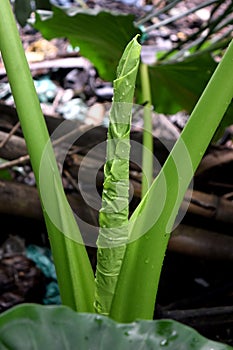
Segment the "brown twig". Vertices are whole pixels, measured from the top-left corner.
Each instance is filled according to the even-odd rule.
[[[22,156],[14,160],[5,162],[1,164],[0,165],[0,170],[6,169],[17,165],[23,164],[28,161],[30,160],[30,158],[28,154],[24,156]]]
[[[70,137],[74,134],[77,134],[78,131],[84,132],[92,128],[94,126],[90,125],[82,125],[84,126],[80,126],[76,129],[75,129],[68,133],[55,140],[52,142],[53,146],[56,146],[64,141]],[[30,158],[28,154],[15,159],[1,164],[0,165],[0,170],[6,169],[17,165],[23,164],[28,161],[30,160]],[[9,141],[9,136],[8,139]],[[5,143],[5,140],[4,141]]]
[[[13,134],[15,134],[15,133],[20,126],[20,122],[18,121],[9,133],[5,139],[1,141],[0,145],[0,149],[1,148],[6,144]]]

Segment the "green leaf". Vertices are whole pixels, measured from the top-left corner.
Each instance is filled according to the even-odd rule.
[[[73,46],[80,46],[81,54],[89,59],[97,69],[100,76],[104,79],[110,81],[114,79],[117,66],[124,48],[131,38],[141,31],[133,25],[134,17],[130,15],[122,15],[105,11],[100,12],[91,10],[67,13],[60,9],[53,7],[53,15],[42,11],[36,14],[36,21],[33,26],[41,32],[44,37],[48,39],[59,37],[64,37],[68,38]],[[213,72],[217,65],[209,52],[199,52],[198,54],[192,55],[181,61],[167,61],[159,62],[153,66],[149,66],[149,70],[152,104],[157,112],[167,114],[173,114],[181,110],[186,110],[189,114],[194,107]],[[142,97],[141,80],[138,76],[136,87],[136,101],[139,105],[144,102]],[[228,120],[225,124],[229,125]],[[233,111],[233,105],[230,110]]]
[[[171,114],[171,115],[181,110],[184,110],[191,114],[191,113],[213,73],[217,66],[210,53],[206,52],[200,53],[188,57],[184,60],[175,62],[164,62],[153,66],[149,66],[150,85],[151,87],[152,103],[157,113]],[[214,139],[216,141],[222,134],[226,127],[232,124],[233,104],[232,102],[224,116]],[[141,82],[138,80],[136,89],[137,95],[137,102],[142,103],[144,102],[141,95]]]
[[[97,259],[95,307],[97,312],[103,314],[108,315],[110,311],[112,299],[115,292],[115,288],[123,259],[126,245],[125,245],[128,240],[128,220],[129,210],[128,206],[129,194],[129,166],[130,144],[130,132],[135,82],[139,64],[141,46],[138,44],[136,35],[129,43],[125,49],[117,69],[117,78],[114,82],[114,94],[112,107],[110,112],[108,133],[107,154],[104,170],[104,180],[102,198],[102,207],[99,214],[99,221],[100,225],[99,236],[97,241],[98,251]]]
[[[26,25],[28,18],[29,18],[32,11],[32,4],[31,0],[15,0],[14,7],[16,18],[19,24],[23,27]]]
[[[36,9],[42,9],[51,10],[51,4],[49,0],[35,0]]]
[[[10,171],[7,169],[4,169],[0,170],[0,179],[8,180],[12,180],[12,177]],[[0,164],[7,162],[7,160],[0,158]]]
[[[149,71],[151,90],[152,102],[157,113],[173,114],[180,110],[186,110],[187,112],[191,112],[217,65],[209,54],[205,54],[187,58],[183,61],[179,62],[166,62],[152,66],[149,66]],[[137,98],[141,98],[139,94]]]
[[[107,317],[94,314],[84,313],[77,313],[66,307],[62,306],[45,306],[33,304],[22,304],[11,309],[5,312],[0,315],[0,348],[3,350],[27,350],[31,349],[36,350],[46,349],[53,350],[75,349],[88,350],[92,349],[105,350],[113,349],[116,350],[130,350],[141,349],[145,350],[154,349],[181,350],[231,350],[233,347],[207,339],[191,328],[176,321],[166,319],[162,320],[150,321],[141,320],[128,324],[124,324],[118,323]]]
[[[133,25],[134,15],[120,15],[117,13],[113,13],[106,11],[86,10],[66,11],[52,6],[53,11],[48,18],[48,11],[36,13],[36,21],[33,26],[42,33],[43,37],[49,40],[53,38],[64,37],[68,39],[73,47],[80,47],[80,53],[91,61],[97,69],[100,76],[104,79],[110,81],[114,79],[117,66],[125,47],[133,36],[141,32]]]

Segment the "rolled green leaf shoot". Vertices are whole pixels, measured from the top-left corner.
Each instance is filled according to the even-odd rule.
[[[107,147],[107,154],[104,172],[105,178],[103,186],[102,201],[102,207],[99,214],[99,222],[100,226],[99,235],[97,242],[98,249],[97,258],[96,281],[95,306],[96,312],[106,315],[108,315],[110,311],[112,300],[125,251],[126,243],[128,239],[128,222],[129,182],[130,131],[132,112],[132,105],[134,94],[134,88],[139,64],[141,47],[135,36],[127,46],[118,65],[117,73],[117,77],[114,83],[114,93],[113,102],[110,113]]]

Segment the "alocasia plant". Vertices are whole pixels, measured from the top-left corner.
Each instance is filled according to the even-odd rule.
[[[9,0],[2,0],[1,5],[0,38],[0,46],[4,62],[35,175],[38,189],[41,196],[41,184],[40,172],[42,158],[46,171],[43,181],[48,183],[49,198],[46,206],[41,197],[41,202],[51,244],[63,304],[67,305],[77,311],[86,312],[85,322],[89,315],[88,312],[94,312],[94,303],[98,312],[103,313],[120,322],[130,322],[139,319],[152,319],[161,269],[168,241],[176,215],[186,190],[201,159],[233,96],[233,72],[232,68],[233,50],[233,41],[229,46],[210,81],[203,93],[181,135],[171,152],[161,171],[128,221],[128,205],[127,201],[128,181],[129,133],[130,130],[131,105],[134,94],[134,85],[139,63],[140,49],[136,36],[128,43],[119,65],[115,85],[109,132],[108,148],[103,195],[103,208],[100,214],[101,229],[98,241],[98,261],[96,279],[96,300],[94,300],[94,276],[81,235],[67,201],[63,188],[52,147],[19,36],[10,5]],[[21,308],[2,316],[2,336],[7,336],[5,320],[15,331],[16,336],[21,326],[20,322],[12,322],[12,318],[22,317]],[[43,311],[32,305],[29,317],[40,323],[47,311]],[[108,327],[109,322],[104,323],[104,318],[96,315],[94,320],[96,329],[103,323]],[[228,349],[225,345],[209,343],[206,349]],[[35,344],[29,324],[23,319],[29,330],[27,340],[30,348],[31,341]],[[47,209],[48,202],[59,221],[53,222]],[[172,339],[167,336],[166,341],[158,344],[162,346],[169,345]],[[2,342],[6,344],[15,344],[12,337]],[[184,348],[193,348],[193,344],[189,339]],[[123,226],[125,235],[115,235]],[[60,321],[53,318],[54,325]],[[33,327],[35,334],[37,334],[37,326]],[[118,238],[123,245],[116,243]],[[176,348],[183,348],[179,343]],[[145,340],[150,343],[150,337]],[[76,339],[73,332],[72,337]]]

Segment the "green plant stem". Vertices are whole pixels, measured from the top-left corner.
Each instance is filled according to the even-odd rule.
[[[41,181],[40,174],[42,157],[46,148],[46,156],[44,159],[46,172],[44,181],[47,182],[54,199],[49,199],[50,203],[61,222],[58,229],[56,223],[52,222],[50,216],[46,210],[42,198],[41,203],[48,232],[56,269],[62,302],[76,310],[89,312],[93,311],[94,277],[88,256],[84,245],[76,242],[82,242],[82,238],[72,212],[65,195],[56,161],[43,115],[28,64],[25,55],[9,0],[1,0],[0,31],[0,48],[14,99],[20,122],[30,157],[31,164],[35,175],[37,187],[41,196]],[[76,238],[72,240],[69,235]]]
[[[142,89],[142,97],[143,101],[148,101],[147,105],[143,108],[143,118],[144,122],[143,133],[142,168],[143,172],[142,178],[141,195],[142,199],[151,185],[153,180],[153,141],[152,126],[151,93],[149,76],[148,69],[148,65],[144,63],[141,63],[140,68],[141,79]]]
[[[112,306],[110,316],[120,322],[131,322],[137,318],[148,319],[153,319],[154,308],[161,271],[167,245],[178,210],[195,171],[205,152],[233,96],[233,40],[232,40],[213,75],[195,107],[186,125],[171,152],[161,171],[154,181],[149,192],[144,197],[130,219],[132,224],[131,235],[131,241],[127,247]]]

